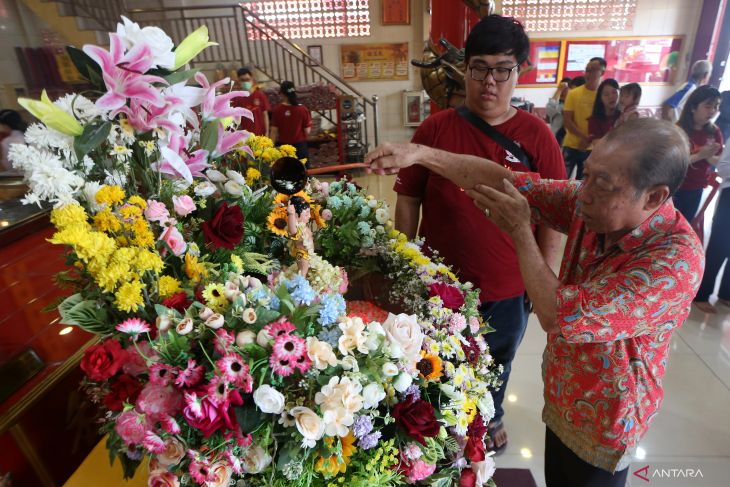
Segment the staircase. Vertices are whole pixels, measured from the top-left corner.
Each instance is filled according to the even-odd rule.
[[[213,70],[221,66],[253,66],[268,79],[259,81],[272,81],[278,83],[284,80],[291,80],[297,87],[316,84],[329,86],[340,95],[337,99],[349,98],[354,106],[348,108],[345,115],[336,103],[328,107],[313,108],[313,112],[337,127],[341,146],[340,162],[360,162],[366,151],[378,144],[378,115],[377,96],[368,98],[328,68],[318,63],[299,46],[287,39],[275,28],[263,20],[253,11],[243,5],[198,6],[174,8],[144,8],[128,9],[127,14],[141,26],[154,25],[164,29],[177,44],[188,34],[201,25],[208,26],[210,39],[220,44],[207,49],[194,60],[193,67],[205,70]]]

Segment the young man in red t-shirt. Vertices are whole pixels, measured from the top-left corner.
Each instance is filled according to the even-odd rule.
[[[413,239],[417,233],[424,238],[427,246],[437,251],[458,273],[461,279],[474,283],[481,291],[481,314],[497,331],[486,336],[490,351],[496,362],[504,366],[503,387],[493,395],[496,413],[490,425],[491,449],[500,451],[506,446],[507,436],[502,424],[503,409],[502,404],[513,358],[524,334],[529,313],[525,299],[525,286],[522,280],[514,245],[510,237],[490,221],[458,186],[421,166],[416,165],[400,170],[394,189],[398,194],[395,222],[397,228]],[[529,40],[520,23],[511,18],[492,15],[481,20],[471,31],[466,44],[466,61],[468,66],[465,79],[466,98],[465,105],[472,114],[480,118],[520,146],[531,160],[533,171],[551,179],[565,179],[565,167],[559,146],[548,126],[537,117],[510,106],[520,67],[529,55]],[[529,171],[527,166],[451,108],[430,116],[419,128],[413,138],[413,142],[455,153],[474,155],[493,160],[514,171]],[[559,251],[560,235],[544,225],[535,229],[538,243],[547,262],[554,263]],[[419,226],[420,211],[423,216]]]
[[[245,97],[239,97],[232,100],[232,106],[246,108],[252,112],[254,120],[243,117],[241,121],[240,129],[248,131],[256,135],[263,136],[269,136],[269,113],[271,109],[270,103],[268,97],[259,89],[252,71],[248,68],[239,68],[237,73],[242,90],[249,92],[249,96]]]

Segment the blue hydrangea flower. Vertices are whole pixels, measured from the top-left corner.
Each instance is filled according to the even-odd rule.
[[[338,196],[330,196],[328,200],[327,201],[327,207],[331,209],[331,210],[335,210],[339,209],[342,205],[342,201],[340,197]]]
[[[331,347],[335,348],[338,346],[339,338],[342,334],[342,331],[337,327],[326,327],[321,330],[317,336],[320,341],[328,343]]]
[[[280,300],[276,295],[272,295],[271,298],[270,305],[269,303],[269,308],[275,311],[278,311],[280,307]]]
[[[316,297],[316,293],[304,276],[297,274],[287,285],[288,288],[292,297],[299,306],[303,304],[309,306],[313,302]]]
[[[374,244],[374,239],[369,235],[362,239],[362,244],[363,248],[369,248],[373,246]]]
[[[341,189],[341,183],[336,181],[337,182],[334,182],[330,183],[329,187],[330,193],[333,192],[340,191]]]
[[[362,206],[360,212],[360,218],[365,218],[370,214],[370,210],[369,206],[365,205],[366,206]]]
[[[371,230],[369,223],[365,221],[361,221],[357,223],[357,225],[358,231],[364,236],[369,236],[370,234],[370,228]]]
[[[346,310],[346,306],[344,298],[338,294],[326,294],[321,301],[322,306],[319,313],[319,323],[325,326],[336,322],[340,315],[344,315]]]
[[[345,194],[341,196],[342,202],[344,207],[348,207],[352,206],[352,198],[349,196]]]
[[[347,190],[350,192],[356,192],[356,188],[354,184],[348,182],[346,186],[347,186]]]

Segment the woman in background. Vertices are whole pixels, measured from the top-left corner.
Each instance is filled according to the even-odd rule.
[[[677,124],[687,133],[690,141],[690,165],[683,183],[673,197],[675,206],[689,222],[695,217],[701,201],[703,191],[709,184],[709,179],[713,174],[723,147],[723,137],[720,130],[712,121],[719,109],[721,98],[720,92],[715,88],[705,84],[693,91],[685,104]]]
[[[605,136],[614,126],[620,115],[618,109],[619,87],[618,82],[614,79],[609,78],[602,81],[598,87],[591,117],[588,120],[589,138],[592,142],[598,140]]]
[[[311,130],[312,122],[311,115],[308,109],[298,102],[295,85],[290,81],[283,81],[280,88],[285,100],[272,111],[270,136],[278,145],[287,144],[294,146],[297,150],[297,156],[301,159],[308,158],[308,151],[307,140]]]
[[[13,169],[8,158],[9,149],[11,144],[25,144],[24,132],[27,126],[18,112],[14,110],[7,109],[0,111],[0,133],[4,136],[0,144],[0,171],[8,171]]]

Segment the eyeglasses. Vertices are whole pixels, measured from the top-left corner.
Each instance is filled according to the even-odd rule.
[[[516,65],[509,68],[503,67],[470,66],[469,67],[471,80],[480,81],[484,81],[490,72],[495,82],[505,82],[510,78],[511,74],[519,65]]]

